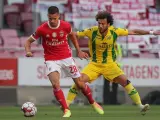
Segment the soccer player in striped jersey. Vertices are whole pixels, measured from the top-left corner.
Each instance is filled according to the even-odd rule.
[[[133,30],[130,30],[119,28],[114,27],[113,24],[114,21],[112,15],[106,11],[101,11],[96,15],[96,19],[98,23],[98,26],[94,26],[90,28],[79,31],[74,34],[76,34],[78,38],[83,37],[88,37],[89,39],[89,44],[88,42],[89,47],[89,51],[91,56],[89,64],[82,70],[82,81],[90,83],[97,79],[100,75],[102,75],[108,80],[112,82],[116,82],[122,86],[128,94],[129,96],[132,100],[140,109],[143,115],[144,115],[149,108],[149,104],[142,105],[141,100],[137,90],[134,87],[128,79],[120,67],[117,65],[116,60],[116,53],[115,46],[117,38],[117,37],[121,36],[136,35],[146,35],[150,34],[155,35],[159,35],[160,33],[159,31],[146,31],[137,29]],[[67,98],[68,105],[72,102],[77,94],[78,89],[74,84],[70,89]]]

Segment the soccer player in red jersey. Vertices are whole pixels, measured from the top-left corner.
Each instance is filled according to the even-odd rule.
[[[83,58],[87,58],[88,54],[84,52],[81,51],[75,35],[72,31],[71,27],[69,23],[61,20],[59,20],[60,15],[59,14],[59,10],[56,6],[52,6],[48,8],[48,22],[46,22],[38,27],[35,33],[31,35],[28,39],[25,44],[26,56],[28,57],[32,57],[33,55],[31,51],[31,43],[38,39],[41,36],[43,40],[42,43],[44,50],[44,56],[46,65],[48,72],[47,74],[51,83],[53,87],[53,93],[60,104],[62,106],[64,113],[63,117],[70,117],[71,113],[65,99],[63,92],[60,87],[60,76],[61,72],[63,69],[67,70],[77,86],[81,89],[82,93],[86,96],[89,102],[93,107],[97,111],[101,111],[101,115],[103,112],[103,110],[100,105],[99,105],[93,100],[90,88],[83,82],[81,82],[81,75],[72,57],[72,53],[70,47],[69,48],[67,37],[69,37],[74,45],[77,51],[78,57],[82,59]]]

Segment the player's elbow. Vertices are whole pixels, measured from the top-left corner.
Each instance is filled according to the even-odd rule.
[[[31,46],[31,43],[35,41],[31,38],[28,38],[25,43],[24,46],[25,47]]]
[[[74,38],[78,38],[77,35],[77,33],[76,32],[72,32],[69,34],[69,38],[72,38],[70,39]]]
[[[74,32],[72,32],[68,35],[72,36],[76,36],[76,33]]]

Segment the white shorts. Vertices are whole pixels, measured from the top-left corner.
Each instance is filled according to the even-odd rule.
[[[48,61],[44,62],[46,63],[47,70],[47,74],[48,76],[51,72],[55,72],[55,71],[59,72],[61,77],[66,77],[77,78],[81,76],[81,74],[78,68],[75,63],[74,59],[71,57],[70,58],[62,59],[63,60]]]

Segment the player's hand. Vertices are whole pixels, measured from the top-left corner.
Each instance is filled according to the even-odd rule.
[[[160,35],[160,30],[156,31],[154,31],[153,34],[156,35]]]
[[[26,57],[33,57],[33,56],[32,52],[27,52],[26,55]]]
[[[89,56],[86,52],[80,51],[78,52],[77,53],[77,54],[80,59],[84,59],[82,58],[87,59],[89,58]]]

